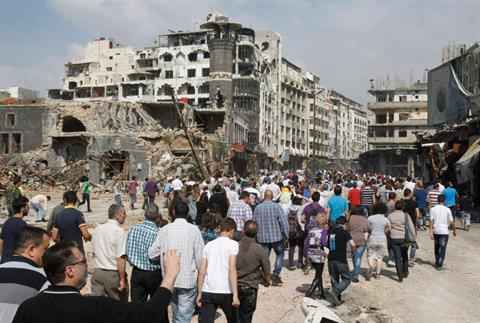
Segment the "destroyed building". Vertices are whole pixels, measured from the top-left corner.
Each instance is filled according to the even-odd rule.
[[[394,86],[386,85],[377,87],[372,81],[371,87],[368,92],[374,97],[374,101],[368,104],[368,109],[375,114],[374,121],[368,128],[368,142],[370,146],[370,150],[361,156],[361,162],[365,170],[390,174],[394,176],[422,176],[422,162],[417,157],[417,136],[431,130],[427,123],[427,84],[419,81],[409,86]]]
[[[176,118],[172,103],[172,94],[191,108],[191,124],[206,134],[223,133],[222,143],[230,156],[234,171],[244,175],[257,168],[301,168],[309,157],[331,158],[330,105],[320,91],[320,78],[308,72],[284,57],[282,38],[278,33],[267,31],[258,31],[244,26],[219,13],[210,14],[198,30],[187,32],[181,31],[158,35],[153,45],[141,49],[122,45],[111,39],[99,38],[87,45],[84,56],[67,63],[62,90],[49,90],[49,97],[57,99],[72,99],[76,101],[127,101],[140,103],[149,108],[149,114],[167,116],[168,122],[161,118],[163,124],[170,124]]]
[[[175,175],[199,177],[198,166],[192,158],[192,152],[184,131],[176,124],[169,128],[162,126],[156,116],[149,114],[149,107],[139,103],[123,102],[109,102],[47,101],[45,105],[29,106],[0,106],[1,138],[2,158],[2,170],[27,177],[36,177],[45,184],[58,184],[59,178],[70,177],[64,172],[69,171],[76,174],[66,186],[74,185],[80,176],[88,175],[92,182],[98,184],[129,180],[133,175],[140,179],[152,176],[161,179]],[[189,136],[194,145],[200,160],[211,173],[218,171],[223,168],[223,160],[226,154],[218,144],[220,137],[216,134],[207,135],[193,127],[189,132]]]

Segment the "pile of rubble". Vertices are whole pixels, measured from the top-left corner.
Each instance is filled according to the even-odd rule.
[[[81,176],[85,175],[85,167],[88,161],[82,160],[68,164],[61,168],[53,170],[49,168],[47,158],[48,150],[42,147],[41,149],[23,154],[19,154],[9,157],[3,157],[0,161],[0,189],[6,189],[13,177],[21,177],[24,182],[22,186],[28,190],[36,190],[56,187],[66,189],[72,189],[76,187]]]

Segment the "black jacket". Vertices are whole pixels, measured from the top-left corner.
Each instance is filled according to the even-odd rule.
[[[159,288],[153,297],[146,303],[123,303],[106,297],[92,296],[82,296],[76,288],[64,286],[52,286],[36,296],[25,301],[18,309],[13,322],[18,323],[94,323],[138,323],[163,323],[161,318],[169,303],[171,298],[171,292],[167,289],[163,288]]]

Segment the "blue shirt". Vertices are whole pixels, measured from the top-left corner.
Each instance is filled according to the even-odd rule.
[[[445,188],[442,194],[444,195],[445,199],[445,206],[447,207],[451,207],[456,205],[456,197],[457,193],[456,189],[452,187],[447,187],[449,188]]]
[[[153,222],[145,219],[144,223],[134,225],[129,231],[127,236],[126,251],[128,261],[133,266],[139,269],[149,271],[156,271],[161,269],[159,264],[153,264],[148,255],[148,250],[156,240],[158,232],[158,226]]]
[[[330,221],[334,223],[339,217],[344,216],[348,209],[348,204],[346,200],[346,199],[341,196],[336,195],[332,197],[331,197],[328,202],[328,207],[330,210]]]
[[[288,222],[288,217],[279,204],[269,201],[265,201],[256,207],[252,218],[257,222],[257,227],[258,231],[257,236],[257,241],[260,243],[273,243],[281,241],[288,238],[289,227]]]
[[[425,189],[421,188],[419,189],[415,189],[414,193],[416,202],[419,209],[428,207],[427,206],[427,192]]]

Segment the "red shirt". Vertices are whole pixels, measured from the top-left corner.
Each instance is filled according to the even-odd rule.
[[[361,191],[357,188],[352,188],[349,192],[348,198],[351,205],[352,206],[358,206],[360,205],[361,197]]]

